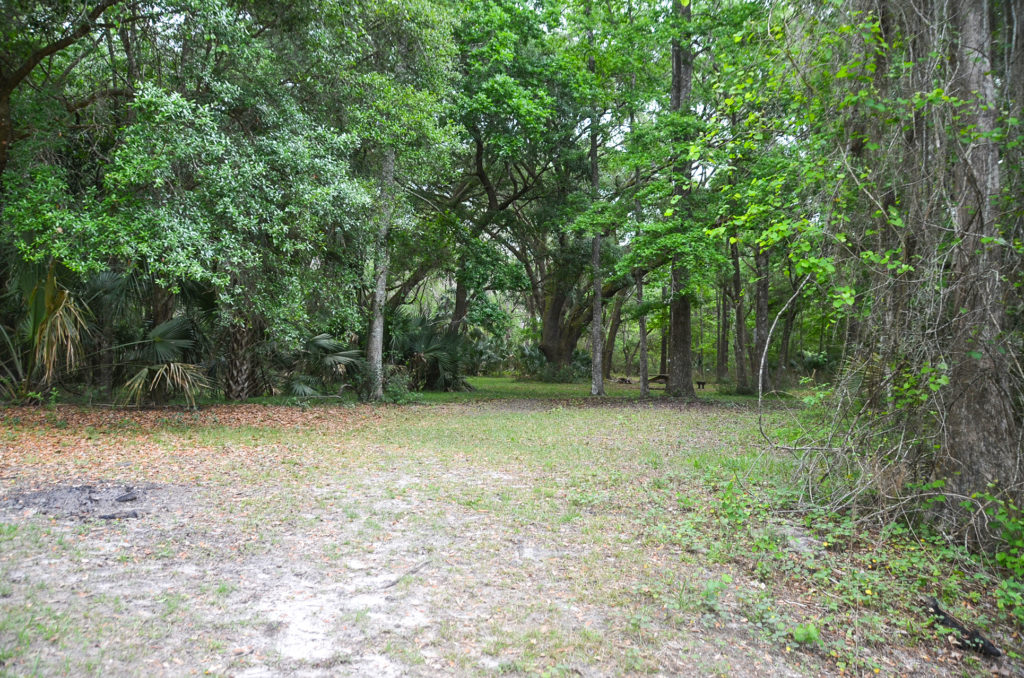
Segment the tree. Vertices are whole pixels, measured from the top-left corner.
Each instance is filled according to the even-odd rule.
[[[365,48],[366,71],[357,76],[348,90],[368,108],[366,112],[350,111],[350,120],[363,142],[363,149],[377,159],[379,190],[373,252],[372,286],[367,351],[369,378],[367,397],[374,402],[383,398],[384,374],[383,352],[385,311],[392,231],[401,218],[410,219],[408,212],[402,216],[397,187],[397,172],[405,172],[407,183],[414,184],[446,164],[451,131],[442,121],[443,98],[448,84],[453,47],[450,22],[439,5],[424,0],[415,2],[384,2],[372,4],[363,30],[370,39]]]
[[[80,7],[77,3],[59,2],[41,6],[37,3],[19,0],[5,3],[1,16],[5,27],[0,52],[0,201],[3,194],[3,179],[11,149],[17,135],[28,132],[16,132],[12,98],[17,88],[23,85],[42,62],[54,60],[57,55],[77,45],[97,30],[97,23],[108,11],[120,4],[121,0],[99,0]],[[97,91],[76,102],[68,104],[69,112],[87,106],[101,96],[120,94],[116,91]],[[54,85],[59,88],[65,85],[78,61],[73,59],[62,64]]]
[[[1020,234],[1019,210],[1004,186],[1020,182],[1021,166],[1014,154],[1020,123],[1006,110],[1019,107],[1019,83],[1011,79],[1022,48],[1011,40],[996,39],[1019,31],[1013,22],[1002,23],[988,2],[917,2],[912,13],[898,3],[845,4],[845,12],[834,16],[810,13],[817,26],[815,47],[805,50],[798,75],[807,92],[805,123],[820,164],[819,220],[845,257],[836,257],[835,307],[844,311],[849,355],[836,392],[854,398],[836,406],[858,417],[843,438],[882,470],[865,475],[858,460],[840,455],[846,497],[863,498],[867,489],[884,508],[908,504],[919,486],[926,485],[946,499],[939,513],[953,531],[973,524],[977,541],[987,542],[982,514],[989,498],[1020,502],[1024,480],[1016,463],[1020,456],[1019,398],[1022,376],[1012,356],[1019,353],[1020,335],[1006,315],[1010,284],[1018,275],[1013,243]],[[830,62],[829,76],[807,66]],[[999,78],[1009,78],[1001,91],[995,87]]]

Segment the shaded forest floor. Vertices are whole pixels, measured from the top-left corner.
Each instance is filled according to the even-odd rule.
[[[1018,658],[988,659],[957,648],[929,621],[918,601],[935,594],[958,616],[980,625],[1003,650],[1020,652],[1020,637],[991,600],[992,578],[959,560],[947,548],[903,531],[860,532],[839,521],[771,511],[788,479],[788,461],[765,450],[753,406],[713,399],[696,404],[626,400],[520,399],[468,399],[414,406],[210,406],[197,413],[172,411],[122,412],[69,407],[0,410],[0,675],[218,675],[258,678],[273,676],[680,675],[1024,675]],[[781,407],[765,415],[779,420],[790,415]]]

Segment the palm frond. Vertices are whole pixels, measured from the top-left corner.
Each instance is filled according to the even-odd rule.
[[[125,406],[132,404],[136,407],[140,407],[147,392],[146,386],[148,381],[149,366],[142,368],[125,383],[121,396],[118,400],[118,405]]]
[[[210,385],[200,366],[187,363],[170,362],[157,365],[148,365],[141,368],[124,386],[119,404],[141,406],[145,399],[161,387],[167,391],[180,393],[193,409],[196,405],[196,397],[202,392],[209,389]]]
[[[345,345],[335,339],[329,334],[323,333],[310,338],[306,343],[306,350],[310,352],[332,353],[336,353],[345,351]]]
[[[72,370],[82,356],[82,339],[88,330],[85,314],[68,291],[58,287],[51,288],[48,283],[45,316],[36,333],[35,347],[36,353],[36,363],[43,371],[42,382],[50,382],[56,377],[62,357],[66,369]]]
[[[148,332],[148,348],[152,355],[153,362],[170,363],[180,361],[186,351],[194,345],[192,338],[192,329],[190,321],[185,316],[179,316],[158,325]]]
[[[24,369],[21,352],[10,335],[4,327],[0,326],[0,340],[2,340],[0,347],[0,367],[3,368],[4,374],[0,376],[8,380],[12,383],[20,382],[25,379]]]
[[[285,390],[291,395],[297,397],[311,397],[320,395],[319,390],[315,388],[315,379],[307,375],[292,375],[287,381],[285,385]]]
[[[207,390],[210,386],[204,375],[200,366],[186,363],[170,362],[159,366],[156,370],[150,385],[150,391],[154,390],[161,382],[170,391],[181,393],[192,408],[196,406],[195,398],[203,391]]]
[[[357,349],[337,351],[324,356],[322,360],[324,365],[333,368],[345,368],[361,366],[363,362],[363,352]]]

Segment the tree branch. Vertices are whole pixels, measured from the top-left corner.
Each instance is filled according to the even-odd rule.
[[[24,63],[8,76],[2,78],[0,85],[5,91],[11,91],[32,72],[35,67],[44,59],[65,49],[73,44],[92,30],[95,22],[106,10],[123,0],[102,0],[99,4],[93,9],[71,33],[31,53]]]

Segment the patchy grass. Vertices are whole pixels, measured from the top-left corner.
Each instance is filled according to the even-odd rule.
[[[991,599],[996,580],[958,552],[927,536],[894,526],[864,529],[835,516],[788,513],[791,464],[765,448],[751,401],[712,395],[695,405],[659,398],[641,402],[626,384],[612,399],[585,399],[585,385],[530,384],[481,378],[471,394],[447,394],[421,406],[220,407],[193,413],[112,413],[61,407],[46,412],[21,408],[0,412],[0,485],[7,496],[23,488],[87,482],[153,483],[157,503],[141,504],[139,520],[87,521],[0,507],[0,675],[85,675],[291,673],[307,675],[616,675],[645,673],[713,675],[876,674],[980,675],[1021,669],[1018,657],[996,662],[953,648],[920,608],[919,598],[935,594],[956,615],[980,625],[1004,650],[1015,651],[1019,631]],[[773,429],[785,425],[791,413],[774,407],[764,415]]]

